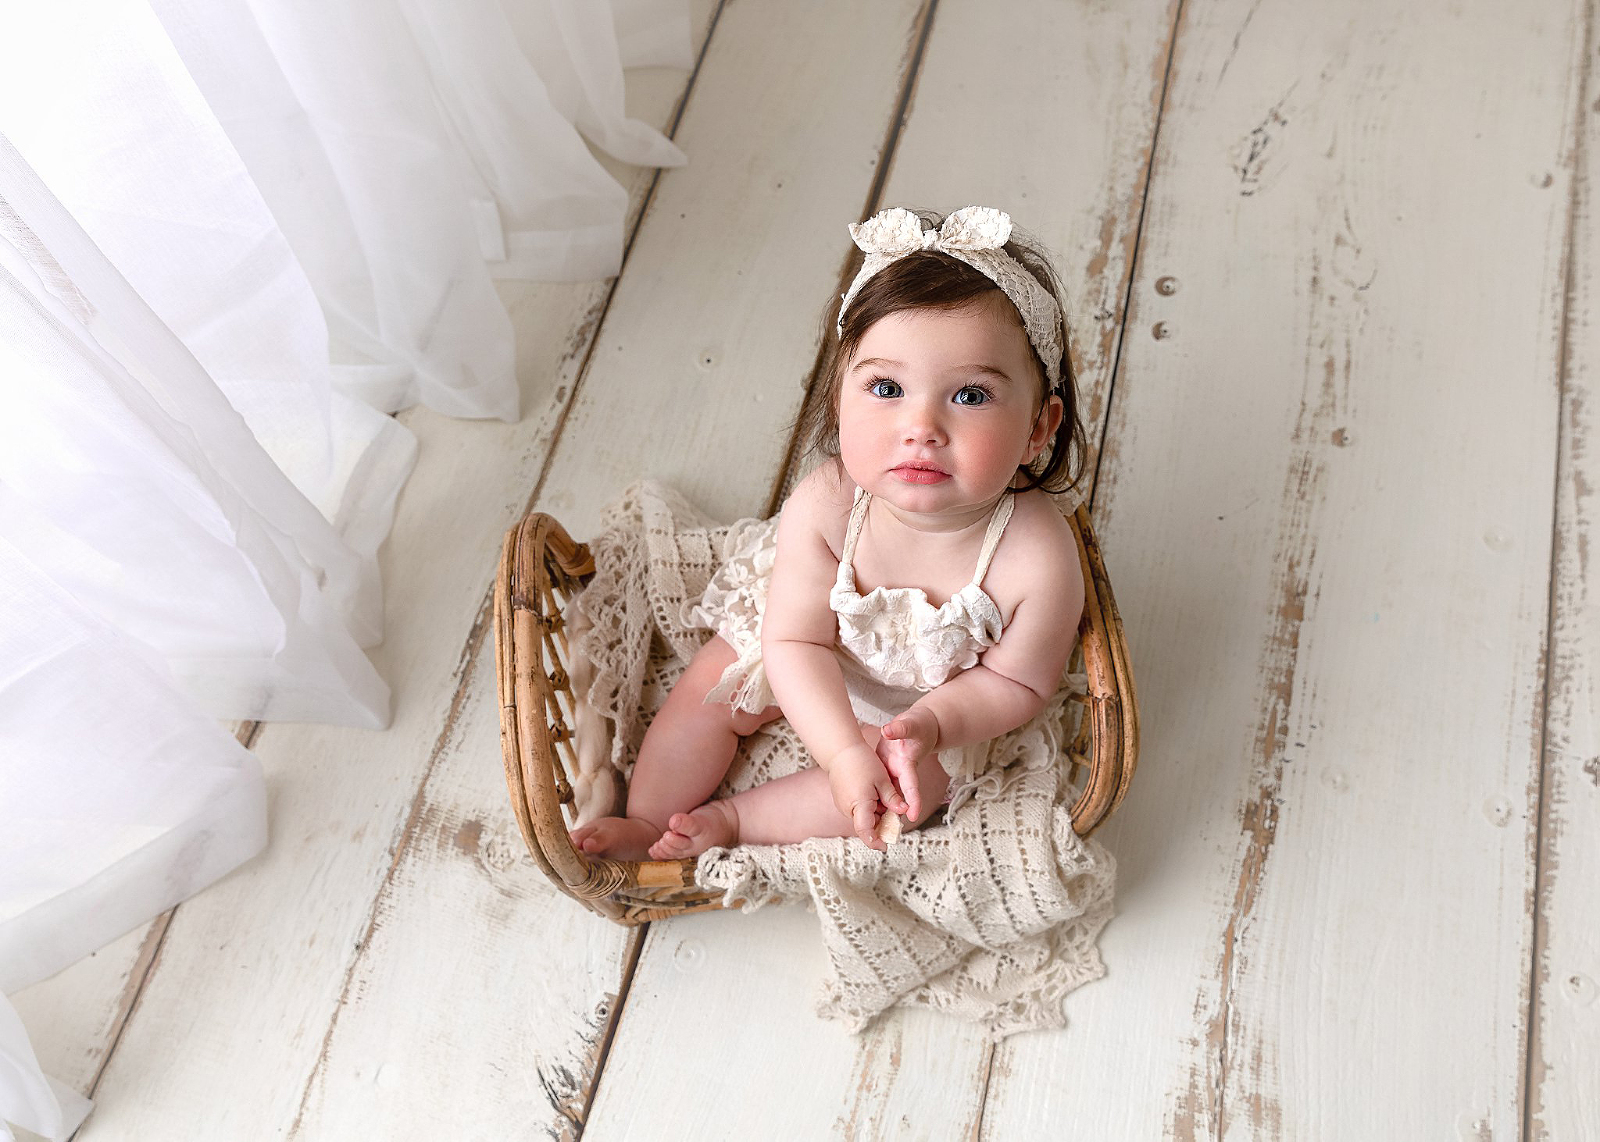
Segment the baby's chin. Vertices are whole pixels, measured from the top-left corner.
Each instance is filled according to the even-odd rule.
[[[966,486],[954,476],[940,481],[901,480],[891,477],[856,482],[877,499],[883,500],[904,515],[944,519],[989,511],[1007,488],[977,489]]]

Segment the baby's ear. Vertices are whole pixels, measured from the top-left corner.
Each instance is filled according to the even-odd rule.
[[[1060,396],[1051,394],[1041,408],[1030,433],[1025,463],[1031,463],[1048,445],[1055,435],[1064,417],[1064,403]]]

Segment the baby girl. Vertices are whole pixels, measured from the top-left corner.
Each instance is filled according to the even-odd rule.
[[[941,221],[892,208],[849,230],[866,259],[840,304],[822,392],[800,427],[824,461],[794,488],[777,518],[748,537],[711,582],[696,615],[717,630],[686,669],[649,727],[630,780],[625,816],[602,818],[570,832],[579,851],[622,859],[678,859],[736,843],[766,844],[853,835],[880,851],[902,821],[919,826],[945,799],[952,779],[973,778],[990,741],[1039,715],[1061,685],[1083,607],[1084,589],[1074,536],[1049,494],[1074,486],[1084,444],[1058,289],[1043,255],[1013,236],[1010,218],[998,210],[968,206]],[[731,765],[739,738],[780,717],[788,718],[816,765],[722,800],[708,800]]]

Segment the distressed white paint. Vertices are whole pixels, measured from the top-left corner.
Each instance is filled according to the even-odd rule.
[[[1111,973],[1074,997],[1077,1034],[1003,1047],[984,1123],[989,1138],[1038,1137],[1088,1103],[1103,1137],[1423,1138],[1479,1129],[1516,1137],[1529,940],[1530,786],[1535,773],[1555,435],[1553,290],[1566,212],[1561,160],[1574,6],[1239,2],[1186,6],[1159,140],[1097,509],[1128,629],[1145,730],[1139,777],[1104,840],[1120,856],[1119,911],[1101,943]],[[1163,296],[1153,283],[1171,274],[1181,287]]]
[[[45,981],[17,993],[13,998],[43,1072],[81,1093],[89,1090],[106,1060],[130,1008],[167,922],[165,916],[133,930]]]
[[[157,1137],[174,1122],[193,1126],[189,1137],[247,1138],[265,1122],[284,1132],[294,1119],[332,1019],[420,785],[444,748],[459,684],[460,650],[478,619],[499,547],[498,531],[515,519],[548,441],[548,418],[531,417],[514,426],[406,415],[422,441],[417,470],[398,504],[395,529],[384,552],[387,639],[372,655],[395,691],[395,724],[383,734],[285,723],[265,726],[254,746],[268,776],[273,826],[266,853],[179,908],[138,1008],[105,1074],[81,1142],[102,1138]],[[554,364],[571,331],[580,328],[600,287],[551,291],[544,355],[551,373],[570,379],[575,363]],[[580,1045],[591,1032],[574,1011],[565,1024],[550,1025],[551,1042]],[[496,760],[492,737],[486,763]]]
[[[507,285],[527,414],[519,425],[449,420],[415,408],[400,417],[421,440],[417,469],[400,499],[394,530],[383,551],[387,639],[372,655],[394,690],[396,721],[384,734],[285,723],[265,726],[254,744],[270,780],[272,825],[268,852],[178,909],[143,995],[105,1074],[80,1142],[127,1137],[249,1138],[288,1133],[302,1104],[395,855],[426,774],[450,764],[465,645],[475,636],[504,530],[523,512],[611,285]],[[560,1013],[551,1009],[538,1031],[549,1066],[580,1072],[596,1040],[589,1016],[600,995],[620,977],[626,934],[607,930],[605,951],[589,947],[590,928],[567,935],[557,910],[540,931],[550,950],[544,970],[566,972],[590,990]],[[686,86],[686,72],[665,70],[629,76],[629,114],[665,126]],[[655,172],[622,167],[636,214]],[[440,1123],[458,1113],[441,1086],[428,1111]],[[704,0],[693,7],[702,39],[716,4]],[[530,1126],[560,1122],[559,1108],[548,1104]],[[498,773],[498,747],[490,733],[483,762]],[[522,932],[502,933],[536,961]],[[523,994],[537,982],[520,976]]]
[[[715,121],[683,123],[682,146],[705,159],[662,180],[540,501],[586,534],[599,507],[633,479],[646,474],[678,486],[714,515],[727,519],[762,512],[815,356],[819,314],[839,286],[846,253],[845,224],[860,217],[904,77],[884,61],[909,60],[920,24],[918,4],[832,5],[820,17],[816,8],[737,5],[724,14],[694,95],[731,112]],[[801,909],[686,918],[652,926],[584,1136],[596,1139],[660,1136],[763,1137],[777,1120],[792,1137],[818,1137],[885,1120],[889,1105],[907,1103],[905,1085],[878,1072],[903,1056],[904,1020],[860,1041],[815,1017],[811,1006],[821,979],[821,942],[815,919]],[[928,1070],[909,1070],[914,1101],[935,1098],[938,1117],[963,1116],[975,1124],[979,1090],[969,1082],[985,1049],[974,1028],[943,1029]],[[737,1097],[706,1098],[731,1080],[718,1073],[738,1058]],[[804,62],[780,67],[779,52]]]
[[[1026,38],[995,34],[997,6],[979,0],[941,0],[907,122],[893,158],[882,205],[920,205],[948,211],[972,203],[1004,208],[1051,253],[1067,297],[1067,318],[1082,415],[1090,442],[1085,480],[1092,476],[1105,410],[1164,72],[1176,14],[1175,0],[1149,0],[1100,6],[1066,5],[1047,0],[1012,5],[1004,23],[1029,29]]]
[[[1119,912],[1101,940],[1111,975],[1071,996],[1066,1031],[1015,1038],[996,1051],[981,1109],[985,1052],[974,1030],[927,1013],[895,1014],[859,1040],[810,1014],[823,963],[814,918],[801,909],[688,917],[651,927],[585,1133],[598,1137],[760,1137],[957,1137],[1026,1138],[1518,1136],[1524,1035],[1534,1035],[1534,1137],[1577,1138],[1595,1119],[1596,1011],[1596,671],[1593,209],[1581,198],[1570,299],[1561,254],[1571,177],[1595,179],[1594,113],[1581,171],[1566,169],[1581,18],[1575,0],[1527,5],[1232,2],[1186,7],[1160,136],[1096,511],[1140,682],[1145,747],[1131,796],[1099,835],[1119,857]],[[528,418],[516,427],[405,414],[424,446],[385,555],[389,639],[378,653],[400,716],[387,734],[269,725],[257,745],[274,787],[270,853],[180,909],[81,1138],[267,1136],[396,1138],[567,1135],[603,1037],[598,1007],[623,984],[626,935],[552,891],[523,858],[501,786],[483,601],[503,528],[523,510],[587,350],[607,287],[536,287],[513,297]],[[744,0],[725,11],[679,136],[692,166],[665,175],[627,265],[539,501],[585,535],[603,503],[637,474],[670,480],[724,518],[761,510],[843,251],[825,238],[861,211],[898,86],[915,5],[779,6]],[[1061,255],[1090,415],[1104,407],[1170,9],[1121,5],[980,6],[942,0],[883,201],[1006,204]],[[69,1080],[99,1065],[138,958],[131,944],[19,999]],[[1540,959],[1530,944],[1541,663],[1552,509],[1559,511]],[[1554,503],[1557,337],[1568,306],[1565,465]],[[1241,827],[1252,805],[1276,814],[1254,838]],[[683,77],[673,73],[652,113],[662,122]]]
[[[723,12],[677,138],[697,155],[688,166],[664,174],[642,227],[537,506],[561,519],[576,537],[593,535],[601,508],[644,475],[675,487],[715,519],[761,514],[816,352],[821,313],[843,270],[845,224],[857,220],[882,149],[918,4],[915,0],[859,5],[840,1],[826,4],[733,4]]]
[[[1041,1],[1016,18],[1033,30],[1026,45],[992,33],[993,5],[945,0],[939,6],[881,202],[950,209],[973,203],[1003,207],[1056,252],[1068,295],[1076,359],[1092,442],[1104,401],[1173,15],[1165,0],[1093,10]],[[651,1120],[675,1136],[758,1137],[777,1120],[795,1138],[966,1137],[975,1125],[990,1056],[983,1035],[959,1021],[926,1012],[891,1012],[861,1040],[842,1039],[810,1010],[817,983],[815,921],[809,915],[792,947],[768,947],[794,921],[758,912],[736,925],[706,923],[709,972],[684,975],[677,956],[658,945],[675,941],[686,920],[653,927],[586,1136],[598,1139],[645,1137]],[[658,1044],[687,1034],[686,1050],[716,1058],[759,1058],[741,1077],[742,1097],[708,1106],[678,1066],[662,1067]],[[757,323],[794,323],[811,332],[822,301],[771,288],[757,295]],[[811,363],[811,353],[773,342],[744,369],[752,376],[780,376]],[[761,997],[757,1037],[744,1044],[752,995]],[[932,1034],[940,1048],[923,1056],[895,1044],[920,1044]],[[825,236],[843,232],[837,218],[822,221],[818,244],[829,249]],[[768,400],[788,395],[768,385]]]
[[[372,906],[373,916],[289,1137],[314,1142],[331,1139],[436,1137],[487,1142],[539,1132],[558,1138],[573,1133],[587,1103],[589,1081],[616,1004],[628,935],[564,895],[538,870],[507,807],[505,780],[496,759],[499,729],[493,640],[484,638],[473,661],[454,728],[420,795],[414,819],[402,839],[394,873]]]
[[[659,1138],[754,1139],[969,1138],[977,1123],[981,1089],[969,1080],[985,1050],[978,1030],[925,1011],[895,1014],[858,1037],[812,1013],[812,1006],[823,977],[825,960],[814,914],[802,907],[770,907],[748,915],[732,912],[700,914],[653,925],[584,1137],[599,1142]]]
[[[123,935],[43,981],[10,997],[18,1011],[42,1072],[83,1095],[91,1091],[118,1038],[163,939],[172,913],[171,909]],[[246,745],[254,723],[233,723],[230,728]]]
[[[1593,919],[1600,914],[1600,225],[1595,194],[1600,175],[1600,12],[1591,6],[1586,57],[1575,61],[1570,128],[1577,139],[1573,167],[1575,218],[1568,244],[1568,289],[1564,289],[1566,366],[1556,525],[1554,611],[1551,628],[1549,717],[1545,741],[1545,813],[1542,823],[1542,884],[1537,904],[1541,932],[1534,967],[1537,1001],[1531,1020],[1530,1139],[1551,1142],[1594,1134],[1600,1121],[1600,1084],[1595,1078],[1600,1052],[1600,936]]]

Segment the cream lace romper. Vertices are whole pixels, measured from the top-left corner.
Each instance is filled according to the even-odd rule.
[[[973,579],[941,605],[934,606],[920,587],[877,587],[863,596],[857,589],[852,559],[872,496],[857,488],[836,580],[830,594],[830,608],[838,615],[838,638],[835,646],[854,713],[861,723],[882,727],[926,693],[978,662],[981,652],[999,641],[1003,628],[1003,615],[981,586],[1014,507],[1014,492],[1002,496],[990,519]],[[738,709],[756,713],[775,703],[761,659],[761,622],[776,549],[777,519],[752,522],[745,530],[730,535],[731,551],[688,616],[697,625],[714,630],[733,647],[737,656],[705,700],[728,702]],[[941,763],[957,784],[970,781],[981,772],[988,753],[988,742],[941,752]]]

